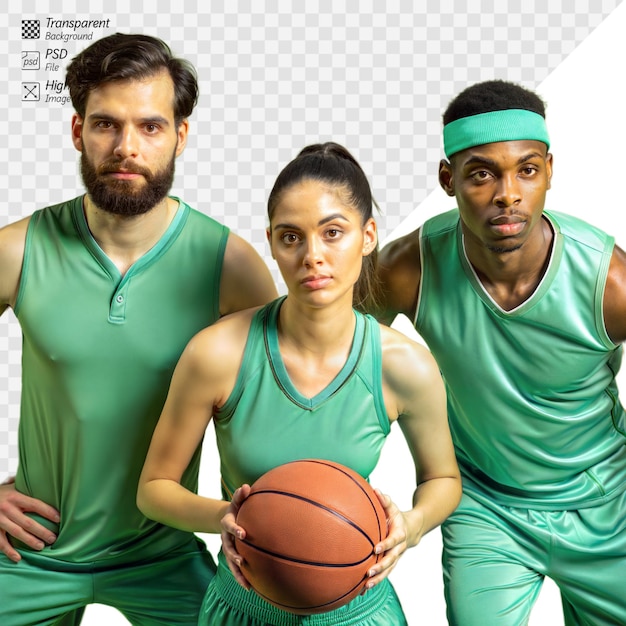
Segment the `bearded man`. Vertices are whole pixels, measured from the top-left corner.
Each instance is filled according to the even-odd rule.
[[[136,507],[135,498],[140,471],[180,353],[192,336],[222,315],[271,301],[277,295],[269,270],[251,246],[218,223],[169,194],[174,175],[174,162],[186,146],[190,117],[198,97],[197,75],[190,63],[174,57],[165,42],[150,36],[115,34],[95,42],[71,61],[66,80],[75,110],[72,120],[72,141],[81,155],[81,171],[87,194],[45,209],[0,230],[0,313],[11,306],[24,332],[18,474],[0,487],[0,623],[6,626],[80,623],[85,605],[95,602],[118,608],[132,624],[195,625],[204,592],[215,570],[213,559],[196,536],[149,521]],[[200,447],[185,474],[184,481],[191,490],[197,489]]]

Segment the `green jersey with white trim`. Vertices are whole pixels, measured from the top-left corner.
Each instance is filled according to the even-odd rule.
[[[466,256],[457,209],[427,220],[421,231],[422,276],[415,325],[437,359],[447,387],[450,423],[465,490],[488,496],[507,506],[543,509],[581,508],[618,495],[626,486],[626,424],[624,411],[619,401],[615,379],[623,351],[608,338],[603,319],[603,296],[614,239],[579,219],[559,213],[545,213],[555,235],[548,266],[536,290],[522,305],[506,312],[488,295]]]

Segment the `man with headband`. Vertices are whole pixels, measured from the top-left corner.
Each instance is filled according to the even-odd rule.
[[[465,488],[461,505],[443,525],[445,591],[450,625],[518,626],[526,623],[545,576],[551,577],[560,588],[566,625],[626,624],[626,421],[615,382],[626,332],[626,256],[609,235],[576,218],[544,208],[553,166],[542,100],[532,92],[506,81],[488,81],[468,87],[451,102],[443,116],[446,160],[440,162],[439,181],[446,194],[456,199],[458,208],[429,219],[420,229],[389,244],[382,252],[383,316],[389,322],[400,312],[409,317],[436,357],[447,385],[450,424]]]

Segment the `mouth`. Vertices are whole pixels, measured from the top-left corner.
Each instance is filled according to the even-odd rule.
[[[331,282],[332,278],[326,275],[315,275],[313,276],[308,276],[301,280],[301,285],[307,289],[314,290],[320,289],[325,287]]]
[[[492,231],[501,236],[508,237],[518,235],[525,227],[526,221],[523,217],[516,215],[501,215],[489,220],[489,226]]]
[[[100,170],[100,175],[107,176],[122,180],[131,180],[140,177],[147,178],[147,172],[143,169],[132,163],[117,161],[119,162],[111,162],[103,164]]]
[[[121,170],[111,170],[103,173],[103,175],[108,176],[120,180],[132,180],[144,176],[140,173],[135,171]]]

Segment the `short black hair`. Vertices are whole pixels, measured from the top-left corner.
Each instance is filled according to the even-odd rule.
[[[154,76],[163,71],[168,72],[174,84],[174,116],[177,126],[191,114],[197,102],[199,92],[196,70],[190,62],[174,57],[169,46],[162,40],[148,35],[115,33],[96,41],[73,58],[67,68],[66,81],[74,108],[80,116],[84,117],[89,94],[101,84],[118,80],[141,80]]]
[[[472,85],[463,90],[450,102],[443,115],[443,124],[446,125],[458,119],[489,112],[513,109],[521,109],[534,112],[545,118],[546,106],[543,100],[534,92],[515,83],[502,80],[489,80]]]

